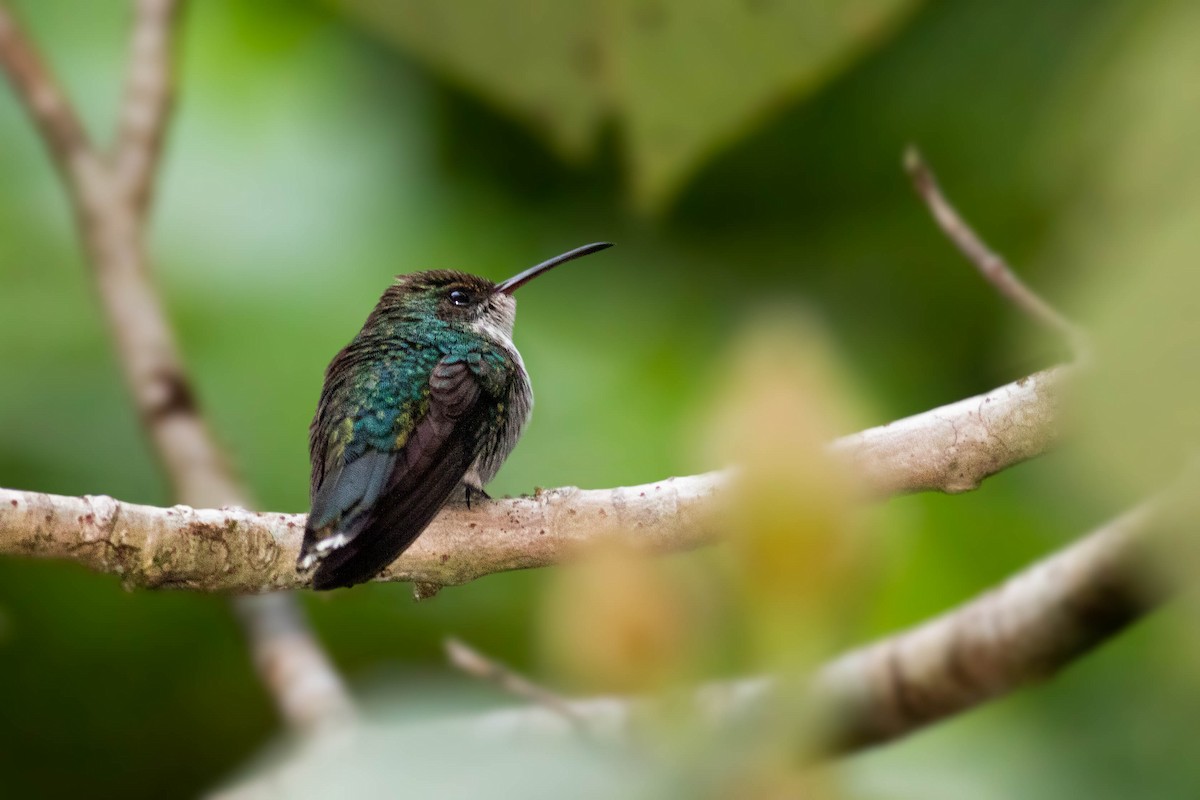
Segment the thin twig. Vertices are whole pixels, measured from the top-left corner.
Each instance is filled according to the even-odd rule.
[[[87,135],[73,107],[63,93],[52,71],[32,44],[28,35],[5,0],[0,0],[0,65],[8,75],[15,94],[26,108],[47,146],[56,166],[68,181],[77,181],[80,161],[95,160]]]
[[[1074,354],[1082,360],[1088,352],[1088,338],[1084,331],[1025,284],[1002,257],[988,247],[943,194],[935,175],[915,146],[909,146],[904,157],[904,165],[919,196],[923,199],[941,230],[980,273],[998,292],[1031,318],[1064,338]]]
[[[137,0],[135,18],[117,135],[113,150],[113,159],[117,177],[137,212],[144,215],[149,205],[154,179],[173,105],[175,56],[180,6],[179,0]]]
[[[554,692],[533,682],[502,664],[489,658],[455,637],[444,640],[444,648],[449,662],[460,671],[479,679],[493,684],[507,693],[542,706],[564,717],[583,733],[588,729],[586,719],[577,712],[566,699]]]

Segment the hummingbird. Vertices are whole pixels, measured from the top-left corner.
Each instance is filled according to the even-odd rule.
[[[533,398],[529,377],[512,337],[516,306],[515,291],[556,266],[613,246],[601,241],[579,247],[541,263],[499,283],[459,271],[436,270],[400,275],[384,293],[357,335],[329,363],[315,416],[310,426],[311,506],[296,570],[303,573],[314,569],[311,586],[320,591],[370,581],[413,543],[447,501],[460,492],[469,506],[474,494],[487,499],[484,489],[514,448],[530,416]]]

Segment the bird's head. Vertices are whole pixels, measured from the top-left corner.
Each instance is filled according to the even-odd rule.
[[[516,299],[512,296],[516,290],[538,276],[563,263],[612,247],[611,243],[603,242],[583,246],[545,261],[497,284],[484,278],[462,272],[449,270],[433,270],[398,276],[394,285],[385,293],[381,307],[397,308],[410,315],[432,316],[454,327],[466,327],[495,340],[510,343],[515,319]]]

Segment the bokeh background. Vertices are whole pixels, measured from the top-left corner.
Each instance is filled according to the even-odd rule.
[[[1167,335],[1172,381],[1193,373],[1194,338],[1177,335],[1200,313],[1188,268],[1200,254],[1199,6],[1186,0],[899,0],[461,3],[204,0],[191,5],[185,21],[179,103],[160,182],[151,243],[158,276],[204,407],[262,508],[303,511],[307,501],[306,433],[326,362],[352,335],[396,272],[451,266],[497,279],[588,240],[609,239],[620,246],[523,289],[517,335],[539,399],[529,431],[491,489],[494,495],[568,484],[600,488],[714,468],[696,444],[723,380],[723,353],[752,319],[798,307],[820,326],[875,424],[986,390],[1064,358],[1062,347],[998,299],[935,230],[899,167],[904,145],[919,143],[961,209],[1036,288],[1099,329],[1117,318],[1128,364],[1150,364]],[[193,796],[233,773],[279,733],[270,700],[256,681],[225,599],[177,592],[125,592],[117,580],[68,565],[0,558],[0,792],[6,796]],[[1194,653],[1182,644],[1178,611],[1148,621],[1055,680],[848,764],[846,792],[872,798],[1194,798],[1200,790]],[[125,397],[63,194],[41,145],[11,94],[0,89],[0,486],[164,504],[169,497]],[[890,501],[877,545],[882,572],[854,638],[864,640],[949,608],[1116,512],[1137,496],[1138,479],[1068,453],[1015,468],[964,497],[918,496]],[[356,690],[380,703],[416,702],[438,687],[462,709],[506,701],[446,668],[440,642],[451,633],[524,670],[539,674],[537,613],[548,574],[498,574],[416,605],[405,585],[374,585],[304,600],[320,636]],[[28,0],[18,5],[97,137],[112,129],[125,53],[128,3]],[[1191,426],[1191,385],[1153,383],[1141,394]]]

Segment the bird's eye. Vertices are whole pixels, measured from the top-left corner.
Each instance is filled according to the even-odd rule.
[[[449,295],[450,302],[456,306],[464,307],[470,304],[471,299],[468,293],[460,290],[454,290]]]

